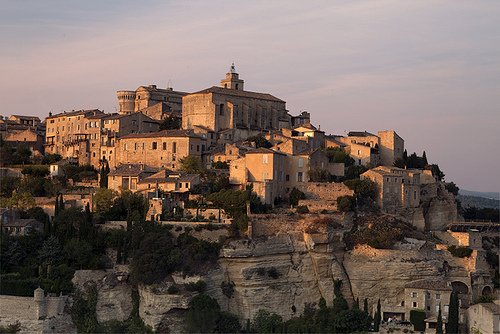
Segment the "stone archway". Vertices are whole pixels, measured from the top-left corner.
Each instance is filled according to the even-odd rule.
[[[453,281],[452,283],[452,287],[454,291],[456,291],[460,294],[468,294],[469,292],[469,287],[464,283],[460,281]]]
[[[484,295],[488,295],[492,294],[492,290],[490,286],[486,286],[482,289],[482,293],[480,294]]]

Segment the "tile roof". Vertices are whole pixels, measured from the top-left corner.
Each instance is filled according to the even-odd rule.
[[[412,282],[405,284],[405,288],[426,289],[433,290],[452,291],[451,283],[442,279],[427,279],[423,280],[420,280]]]
[[[214,86],[191,94],[189,95],[198,94],[207,94],[212,93],[239,97],[250,98],[265,100],[270,100],[278,102],[286,102],[272,95],[265,93],[260,93],[240,90],[223,88],[221,87]]]
[[[277,154],[286,155],[285,153],[278,151],[277,151],[270,149],[261,147],[256,149],[247,151],[246,154],[258,154],[256,153],[263,154]]]
[[[10,222],[4,223],[3,222],[2,226],[7,227],[22,227],[38,225],[39,226],[44,224],[41,223],[35,219],[16,219]]]
[[[142,173],[156,173],[158,170],[158,168],[151,167],[147,165],[143,164],[121,164],[118,166],[107,175],[112,176],[134,176],[138,175]]]
[[[361,132],[359,131],[350,131],[348,134],[349,138],[350,136],[363,137],[373,136],[377,137],[377,136],[366,131]]]
[[[193,133],[192,131],[188,130],[163,130],[163,131],[148,133],[134,133],[123,136],[121,139],[136,138],[146,138],[167,137],[181,137],[202,138],[198,135]]]
[[[64,112],[50,116],[46,117],[46,119],[53,118],[69,116],[86,115],[84,114],[95,112],[103,113],[104,112],[98,109],[91,109],[89,110],[80,110],[68,112]]]

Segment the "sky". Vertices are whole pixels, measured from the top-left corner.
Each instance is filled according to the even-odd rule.
[[[118,0],[96,1],[39,0],[14,1],[0,0],[0,115],[35,115],[43,119],[51,112],[98,108],[107,112],[116,112],[118,107],[116,92],[120,90],[134,90],[143,85],[155,84],[160,88],[171,87],[177,91],[194,92],[213,86],[218,86],[233,62],[248,91],[269,93],[287,102],[287,108],[293,116],[305,110],[311,113],[311,123],[327,133],[342,135],[349,131],[369,131],[395,130],[404,140],[409,154],[426,152],[429,162],[439,164],[447,182],[454,181],[461,189],[500,192],[500,148],[500,1],[427,0],[411,1],[390,0],[258,1],[136,1]]]

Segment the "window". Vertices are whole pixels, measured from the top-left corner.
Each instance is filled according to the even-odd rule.
[[[413,308],[417,308],[417,304],[418,306],[417,302],[413,302],[412,305]]]
[[[138,143],[135,143],[134,148],[135,146],[135,150],[138,150]]]
[[[427,311],[430,311],[431,309],[431,307],[429,306],[427,306]]]
[[[197,145],[197,151],[199,151],[200,147],[201,146]]]
[[[172,153],[176,153],[176,142],[173,142],[172,145]]]
[[[416,199],[416,191],[414,191],[414,197],[413,195],[415,201]]]
[[[166,150],[167,144],[166,142],[163,142],[163,150]]]
[[[224,109],[224,104],[220,104],[219,107],[219,115],[223,115]]]
[[[157,142],[153,142],[152,145],[152,149],[155,150],[157,149]]]
[[[288,182],[290,179],[290,175],[288,174],[286,174],[285,178],[285,182],[286,180]]]
[[[263,156],[263,164],[267,164],[268,162],[268,156],[269,155],[265,154]]]
[[[304,159],[303,158],[299,158],[298,163],[298,167],[303,167],[303,166],[304,160],[303,162]]]
[[[142,146],[142,150],[146,149],[145,148],[145,143],[143,143]]]
[[[436,294],[436,300],[439,300],[441,296],[439,295],[441,294]]]
[[[269,179],[268,178],[268,173],[263,173],[262,175],[262,179],[265,180]]]
[[[418,295],[417,292],[413,292],[412,294],[412,298],[417,298]]]

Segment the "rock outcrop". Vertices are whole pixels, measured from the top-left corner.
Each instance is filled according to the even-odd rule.
[[[98,299],[96,308],[97,318],[99,322],[115,319],[120,321],[128,318],[132,310],[131,286],[128,283],[129,272],[128,271],[128,266],[119,266],[112,270],[80,270],[76,271],[73,280],[75,287],[80,293],[84,293],[86,289],[89,285],[96,285],[98,292]]]

